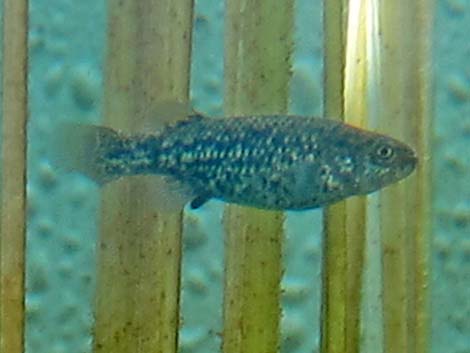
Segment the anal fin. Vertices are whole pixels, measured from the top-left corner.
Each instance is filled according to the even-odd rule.
[[[166,212],[170,212],[181,211],[187,203],[191,201],[194,197],[194,195],[189,187],[186,186],[170,177],[158,175],[140,175],[136,176],[132,176],[120,179],[118,182],[126,182],[126,180],[130,180],[133,184],[138,184],[143,195],[137,195],[135,196],[144,198],[147,205],[150,209],[165,213]]]

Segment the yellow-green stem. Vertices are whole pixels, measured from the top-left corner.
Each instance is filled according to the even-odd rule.
[[[429,66],[432,4],[430,0],[409,1],[401,0],[390,2],[382,1],[380,9],[381,54],[382,60],[381,74],[382,78],[380,97],[381,110],[380,123],[381,130],[414,145],[420,159],[416,172],[408,179],[383,191],[381,195],[381,229],[383,252],[384,280],[384,326],[385,352],[421,353],[429,351],[429,307],[428,303],[429,265],[430,164],[428,157],[430,152],[431,104],[429,95],[430,81],[430,70]],[[412,36],[401,36],[397,31],[415,34]]]
[[[26,152],[27,144],[26,133],[27,111],[27,64],[28,0],[4,0],[3,23],[3,43],[9,43],[3,47],[3,65],[2,69],[3,85],[3,103],[2,107],[3,123],[3,133],[1,137],[2,153],[1,197],[0,236],[0,352],[23,353],[24,347],[24,287],[25,255],[26,211]]]
[[[325,353],[341,353],[358,352],[360,303],[366,206],[364,198],[355,198],[337,204],[327,208],[324,213],[324,228],[325,234],[324,245],[322,319],[321,332],[321,351]],[[351,36],[347,15],[348,2],[344,0],[337,0],[324,2],[325,98],[325,117],[345,120],[358,126],[364,126],[367,113],[366,98],[367,74],[364,57],[366,40],[364,28],[356,28],[356,32]]]
[[[159,214],[152,205],[147,185],[131,180],[122,180],[122,182],[106,187],[103,194],[101,220],[101,230],[98,249],[98,279],[96,301],[96,323],[94,345],[95,352],[131,353],[171,353],[177,351],[177,338],[179,322],[179,295],[182,225],[180,212]],[[109,16],[108,49],[105,70],[105,124],[130,131],[138,129],[144,119],[149,119],[149,114],[155,114],[153,118],[158,119],[158,102],[178,101],[184,103],[188,100],[193,1],[154,0],[109,0],[108,5]]]
[[[284,217],[282,213],[233,206],[227,208],[224,219],[226,228],[226,257],[223,348],[224,353],[259,353],[278,351],[280,340],[280,290],[283,224]],[[225,97],[225,115],[242,115],[282,113],[287,111],[291,68],[290,63],[292,48],[294,1],[290,0],[284,1],[270,0],[257,2],[245,0],[228,0],[226,4]]]

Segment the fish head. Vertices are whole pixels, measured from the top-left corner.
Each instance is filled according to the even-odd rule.
[[[362,158],[358,159],[363,161],[361,177],[359,184],[361,189],[361,193],[369,193],[396,182],[408,176],[415,168],[418,161],[415,151],[409,146],[402,142],[387,136],[373,133],[370,133],[369,139],[361,145],[361,149]]]

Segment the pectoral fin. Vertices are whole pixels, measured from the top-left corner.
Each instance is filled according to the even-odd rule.
[[[197,209],[199,208],[209,200],[211,198],[207,195],[199,195],[190,202],[190,205],[191,209]]]

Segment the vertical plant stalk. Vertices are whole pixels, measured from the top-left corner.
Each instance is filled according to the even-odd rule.
[[[346,307],[345,296],[347,291],[346,286],[346,256],[347,252],[345,233],[346,226],[345,221],[345,204],[341,202],[325,209],[324,214],[324,230],[325,234],[323,256],[321,326],[321,336],[320,340],[321,352],[328,353],[343,352],[346,344],[345,339],[345,325]],[[323,2],[324,10],[324,90],[324,116],[342,118],[344,114],[344,72],[345,58],[346,24],[345,10],[347,6],[347,0],[332,0]]]
[[[94,345],[95,352],[173,353],[177,351],[177,337],[179,325],[179,308],[182,212],[158,214],[151,199],[150,186],[137,181],[124,179],[119,183],[106,187],[103,197],[99,246],[99,263],[96,303],[96,323]],[[193,1],[153,0],[109,0],[109,20],[105,86],[105,121],[107,125],[135,132],[152,113],[154,119],[158,119],[158,101],[178,101],[185,104],[188,100]]]
[[[4,0],[4,12],[3,43],[9,43],[3,47],[3,65],[2,69],[3,83],[3,134],[1,138],[3,171],[1,178],[1,191],[0,260],[0,352],[23,353],[24,347],[24,287],[25,255],[26,215],[26,151],[27,145],[26,134],[27,112],[27,62],[28,0]]]
[[[323,352],[382,352],[383,342],[380,290],[370,279],[381,279],[381,268],[379,259],[380,249],[373,245],[377,243],[376,224],[374,218],[377,198],[372,197],[355,197],[328,208],[325,213],[325,230],[324,297],[321,347]],[[331,46],[338,46],[337,52],[340,52],[340,40],[333,43],[327,31],[331,31],[338,37],[346,38],[344,44],[344,75],[343,106],[344,120],[352,125],[371,128],[376,113],[375,97],[380,81],[380,77],[377,68],[379,58],[376,48],[378,37],[376,0],[352,0],[348,1],[347,25],[338,20],[346,15],[340,8],[341,2],[331,3],[325,9],[327,79],[331,70],[339,70],[329,63],[332,50]],[[336,87],[340,88],[341,83],[336,81]],[[342,63],[336,62],[337,66],[342,67]],[[326,84],[332,84],[331,80],[327,80]],[[327,87],[327,94],[332,89]],[[344,27],[346,32],[342,33]]]
[[[430,152],[431,106],[429,93],[430,85],[430,64],[431,20],[432,4],[430,0],[409,1],[401,0],[391,2],[380,2],[380,30],[382,38],[380,49],[382,60],[381,74],[382,78],[381,93],[381,130],[389,133],[410,143],[415,146],[420,160],[416,172],[408,179],[383,191],[381,195],[381,223],[384,275],[383,287],[385,352],[421,353],[429,351],[429,306],[428,299],[429,277],[429,262],[430,168],[429,157]],[[404,36],[399,33],[413,33],[413,36]]]
[[[325,232],[324,249],[321,351],[325,353],[346,353],[359,352],[362,281],[364,266],[364,250],[366,230],[366,220],[367,198],[361,197],[337,203],[325,210]],[[367,63],[367,35],[365,23],[365,9],[364,2],[349,1],[349,10],[345,11],[348,6],[345,0],[341,1],[328,1],[324,3],[325,73],[325,116],[344,120],[354,125],[364,127],[367,122],[367,83],[368,78]]]
[[[231,206],[226,209],[224,218],[226,230],[226,266],[225,279],[223,353],[265,352],[277,352],[280,344],[280,291],[283,226],[283,213]],[[243,0],[228,0],[226,4],[225,95],[225,111],[228,116],[277,113],[287,112],[291,66],[293,28],[294,0],[283,1],[271,0],[258,2]]]
[[[416,173],[404,181],[380,192],[380,207],[372,196],[366,205],[357,200],[349,200],[327,210],[326,228],[325,293],[322,344],[322,352],[399,352],[416,353],[429,351],[428,285],[429,275],[429,209],[430,205],[429,160],[430,106],[429,97],[429,56],[431,4],[429,0],[388,2],[377,0],[349,0],[345,68],[344,113],[346,120],[356,125],[364,124],[349,118],[370,116],[378,130],[414,145],[421,159]],[[326,69],[329,76],[329,47],[332,37],[327,31]],[[375,245],[378,234],[383,241],[380,248]],[[415,35],[405,37],[401,35],[404,31]],[[380,290],[374,283],[378,281],[383,284]],[[343,256],[338,261],[334,257]]]
[[[349,2],[347,32],[345,76],[344,97],[344,121],[356,126],[366,127],[368,122],[368,107],[369,63],[367,59],[367,46],[370,40],[367,28],[367,0],[355,0]],[[362,300],[362,281],[364,269],[364,254],[366,234],[367,197],[355,197],[345,201],[346,248],[347,258],[345,304],[346,302],[346,346],[344,352],[349,353],[360,353],[361,327],[360,317]]]

